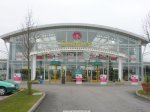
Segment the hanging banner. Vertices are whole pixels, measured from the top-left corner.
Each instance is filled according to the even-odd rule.
[[[44,58],[45,57],[41,55],[37,55],[36,58],[38,61],[42,61]]]
[[[47,54],[45,57],[47,61],[51,61],[54,60],[54,56],[50,54]]]
[[[79,58],[79,62],[85,62],[85,59],[82,53],[78,58]]]
[[[14,73],[13,76],[13,81],[17,83],[21,83],[22,80],[21,73]]]
[[[107,75],[103,74],[101,74],[100,77],[100,84],[103,85],[107,85],[108,80],[107,79]]]
[[[136,62],[137,61],[136,56],[137,55],[130,55],[130,59],[129,57],[130,62]]]
[[[138,85],[138,81],[139,81],[138,75],[131,75],[131,84],[134,85]]]
[[[95,62],[96,60],[96,56],[92,55],[90,55],[90,62]]]
[[[64,60],[64,56],[62,54],[58,54],[55,58],[59,61],[63,61]]]
[[[76,56],[75,58],[74,53],[68,53],[68,54],[67,58],[69,62],[75,62]]]

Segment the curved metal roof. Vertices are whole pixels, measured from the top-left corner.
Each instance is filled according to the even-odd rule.
[[[60,24],[56,24],[40,25],[32,28],[32,31],[39,31],[49,29],[65,28],[79,28],[92,29],[96,29],[100,30],[109,31],[113,33],[117,33],[123,35],[136,39],[140,39],[142,42],[143,43],[148,43],[148,42],[144,37],[130,32],[116,28],[106,26],[93,24],[77,23],[58,23]],[[10,38],[11,37],[17,36],[22,34],[25,33],[21,30],[16,30],[18,31],[14,31],[0,36],[0,38],[3,38],[1,39],[6,40]]]

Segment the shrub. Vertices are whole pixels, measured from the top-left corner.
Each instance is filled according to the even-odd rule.
[[[144,81],[144,82],[149,83],[150,83],[150,76],[145,76]]]

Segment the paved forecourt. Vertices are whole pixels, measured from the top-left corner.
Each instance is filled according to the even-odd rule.
[[[45,91],[47,95],[46,96],[44,100],[37,109],[36,112],[63,112],[63,110],[90,110],[90,112],[150,112],[150,101],[146,100],[135,95],[135,90],[140,89],[140,86],[130,86],[124,85],[110,86],[87,85],[34,85],[33,88],[39,89]]]

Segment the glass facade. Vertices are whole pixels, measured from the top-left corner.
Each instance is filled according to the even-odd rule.
[[[89,28],[82,28],[78,27],[74,28],[72,27],[68,28],[60,28],[50,29],[38,31],[38,38],[36,43],[32,51],[40,51],[48,49],[60,48],[71,47],[88,48],[101,49],[115,52],[125,54],[127,58],[123,58],[123,80],[129,80],[130,75],[133,74],[139,75],[141,79],[141,66],[142,62],[141,51],[141,40],[138,38],[132,38],[132,36],[128,36],[120,33],[105,30]],[[36,56],[36,79],[39,75],[43,75],[43,79],[54,78],[54,66],[49,64],[52,60],[56,60],[61,62],[61,66],[57,66],[57,79],[61,79],[61,69],[63,74],[66,74],[66,81],[72,81],[74,76],[74,70],[79,67],[83,70],[83,76],[86,81],[92,80],[96,80],[96,72],[99,72],[99,74],[105,74],[109,75],[109,71],[108,73],[110,62],[111,62],[114,72],[116,79],[118,76],[118,57],[114,55],[108,55],[104,53],[95,54],[95,53],[87,51],[82,52],[57,52],[42,54]],[[15,36],[10,38],[9,68],[9,78],[12,78],[13,74],[18,72],[24,74],[22,79],[26,79],[26,74],[25,69],[27,69],[27,62],[23,55],[19,45],[22,40],[22,35],[18,35],[20,36]],[[98,66],[98,69],[93,63],[97,61],[103,62],[103,66]]]
[[[6,79],[7,69],[7,61],[4,59],[0,59],[0,80],[2,80]]]

